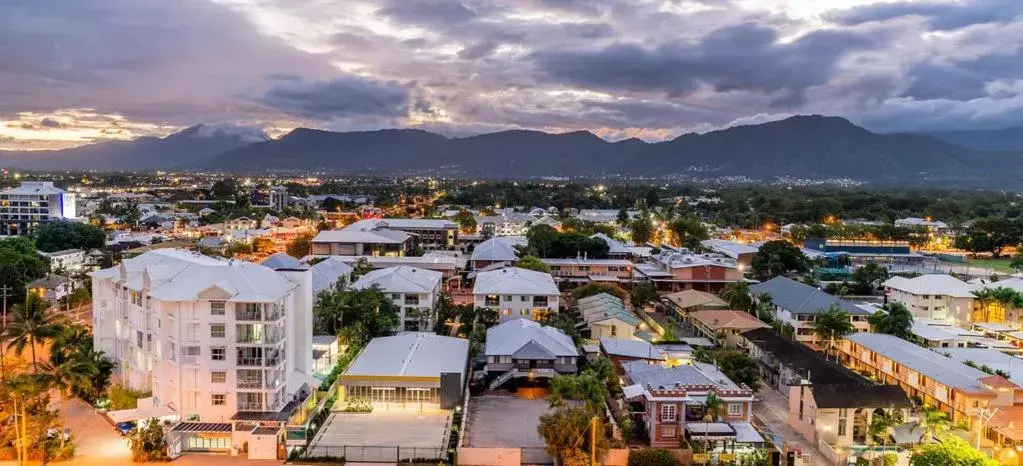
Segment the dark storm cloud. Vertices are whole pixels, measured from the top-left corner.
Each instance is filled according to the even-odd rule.
[[[803,92],[809,87],[825,83],[833,74],[837,62],[849,51],[875,48],[880,45],[880,38],[858,33],[835,31],[819,31],[810,33],[790,43],[777,43],[778,35],[774,30],[750,24],[745,24],[717,30],[695,43],[674,41],[649,48],[633,43],[617,43],[601,49],[587,51],[567,50],[534,53],[532,58],[542,74],[550,80],[617,91],[637,91],[662,92],[675,96],[687,94],[705,82],[719,92],[738,90],[777,94],[779,106],[801,104]]]
[[[845,25],[856,25],[876,21],[883,21],[910,16],[918,16],[926,18],[931,27],[937,30],[950,30],[976,24],[1013,21],[1023,14],[1023,0],[967,0],[958,2],[938,1],[881,3],[832,12],[828,17],[832,20]]]
[[[984,56],[962,61],[922,62],[911,68],[907,75],[913,83],[901,95],[922,100],[934,99],[969,100],[989,96],[988,85],[999,80],[1012,81],[1023,78],[1023,49],[1012,54]]]
[[[264,105],[282,110],[287,113],[306,117],[326,120],[352,118],[398,118],[407,116],[410,97],[410,93],[407,87],[392,81],[380,81],[354,76],[348,76],[328,81],[310,81],[297,76],[288,78],[278,77],[266,93],[256,100]]]

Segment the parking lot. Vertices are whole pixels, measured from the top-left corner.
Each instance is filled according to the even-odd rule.
[[[395,460],[406,458],[431,458],[440,457],[445,451],[450,422],[450,413],[445,411],[421,413],[390,412],[358,413],[347,413],[339,412],[331,414],[324,426],[312,442],[309,450],[311,456],[325,456],[344,457],[350,461],[374,461]]]

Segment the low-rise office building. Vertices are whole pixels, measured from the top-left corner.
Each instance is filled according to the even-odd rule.
[[[468,340],[421,332],[413,332],[394,336],[373,338],[339,378],[342,388],[340,401],[350,404],[366,403],[379,410],[423,411],[429,409],[451,409],[458,405],[463,397],[468,368],[469,345]]]
[[[21,236],[31,234],[39,224],[48,222],[71,219],[76,217],[76,195],[54,186],[53,182],[29,181],[23,181],[20,186],[8,188],[0,192],[0,236]]]
[[[655,284],[658,290],[674,292],[689,289],[695,289],[712,293],[720,291],[726,284],[742,280],[742,273],[735,260],[719,254],[696,254],[684,249],[677,250],[664,246],[661,252],[650,262],[635,265],[634,269],[638,280],[647,280]]]

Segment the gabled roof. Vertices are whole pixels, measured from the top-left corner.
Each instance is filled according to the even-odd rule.
[[[308,265],[296,259],[285,253],[277,253],[268,257],[259,264],[275,270],[305,270],[310,269]]]
[[[894,289],[915,295],[930,295],[947,296],[961,298],[973,298],[972,292],[980,287],[962,281],[950,275],[942,274],[927,274],[912,278],[908,278],[896,276],[885,281],[882,286]]]
[[[342,230],[361,231],[372,230],[380,228],[387,228],[399,230],[404,229],[451,229],[458,228],[457,224],[451,221],[442,219],[408,219],[386,218],[384,219],[368,219],[358,221],[347,226]]]
[[[755,294],[768,293],[771,297],[772,303],[794,314],[820,314],[825,312],[834,304],[851,315],[870,315],[867,311],[847,301],[840,299],[814,287],[781,276],[750,286],[750,291]]]
[[[722,389],[735,390],[741,388],[712,365],[696,362],[690,365],[681,365],[669,368],[659,364],[650,364],[646,361],[630,361],[622,363],[621,367],[631,382],[645,387],[660,388],[658,387],[673,388],[677,385],[712,385]]]
[[[68,278],[58,275],[50,274],[46,276],[33,281],[25,287],[33,289],[39,288],[52,290],[69,282]]]
[[[311,267],[312,275],[312,289],[314,294],[319,292],[333,285],[343,276],[350,275],[354,269],[341,258],[335,256],[329,257]]]
[[[699,306],[723,307],[727,307],[728,303],[719,297],[711,293],[697,290],[685,290],[679,292],[668,294],[664,298],[683,309]]]
[[[691,318],[699,321],[714,330],[727,329],[736,329],[742,331],[759,328],[765,328],[769,326],[752,315],[745,312],[733,310],[701,310],[690,313]]]
[[[618,356],[631,358],[660,360],[664,359],[663,353],[652,344],[643,340],[624,339],[609,337],[599,337],[599,343],[601,348],[608,356]]]
[[[903,390],[896,385],[890,385],[884,384],[880,385],[866,384],[843,385],[829,384],[815,384],[810,387],[817,408],[908,408],[912,406],[910,399]]]
[[[412,236],[405,232],[394,230],[326,230],[320,232],[313,238],[312,242],[343,243],[364,243],[387,244],[402,244]]]
[[[485,348],[485,355],[506,356],[515,354],[522,348],[532,343],[542,348],[547,352],[558,357],[569,357],[578,356],[578,352],[571,338],[559,330],[552,327],[547,327],[528,319],[513,319],[488,329]]]
[[[377,286],[383,291],[393,293],[432,293],[439,287],[443,276],[441,272],[405,266],[398,266],[374,270],[364,275],[350,287],[354,289],[362,289]]]
[[[596,233],[590,237],[592,238],[599,239],[605,242],[609,248],[609,254],[629,254],[631,251],[629,247],[623,243],[610,237],[603,233]]]
[[[531,295],[558,295],[560,292],[551,275],[546,273],[514,267],[506,267],[498,270],[482,271],[477,274],[472,294],[508,294]]]
[[[471,255],[470,260],[477,261],[505,261],[512,262],[519,259],[515,246],[525,246],[527,242],[525,238],[520,236],[497,236],[482,242],[475,247]]]
[[[721,239],[713,238],[701,242],[701,245],[714,251],[736,259],[743,254],[754,254],[759,251],[759,247],[749,245]]]

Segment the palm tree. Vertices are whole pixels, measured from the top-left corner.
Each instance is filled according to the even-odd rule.
[[[70,359],[75,355],[84,352],[93,348],[93,335],[89,328],[84,325],[78,324],[73,324],[63,328],[52,340],[50,351],[50,362],[53,364],[60,364]]]
[[[763,292],[756,295],[755,299],[756,303],[754,310],[755,316],[759,319],[769,323],[774,320],[774,308],[771,295],[765,292]],[[770,321],[766,316],[770,316]]]
[[[728,302],[729,306],[733,309],[747,311],[751,310],[753,306],[753,301],[751,297],[748,284],[744,280],[727,284],[722,290],[720,294],[721,298]]]
[[[45,301],[34,294],[29,293],[25,303],[12,306],[12,315],[10,316],[4,339],[8,341],[7,350],[13,350],[18,356],[22,355],[26,347],[30,348],[32,359],[33,372],[38,374],[38,366],[35,349],[36,345],[59,335],[62,331],[64,322],[62,316],[48,312]]]
[[[57,365],[43,363],[45,375],[39,375],[45,384],[57,389],[61,397],[59,413],[63,412],[64,404],[72,389],[76,387],[91,387],[93,379],[99,372],[96,362],[89,355],[82,353],[76,353],[70,358]]]
[[[926,404],[923,409],[919,421],[912,430],[923,429],[922,439],[922,443],[930,443],[941,434],[948,430],[951,424],[949,417],[946,413],[935,407]]]
[[[705,402],[705,412],[704,416],[705,428],[705,451],[709,451],[709,423],[717,420],[724,411],[725,405],[722,399],[713,392],[708,392]]]
[[[886,447],[889,438],[892,435],[894,428],[904,423],[902,411],[897,409],[891,408],[875,412],[868,427],[870,439],[876,444],[880,438],[881,447]]]
[[[834,339],[848,334],[853,332],[853,328],[849,314],[837,304],[832,304],[829,308],[822,313],[816,316],[812,325],[814,333],[818,339],[825,343],[825,353],[829,352],[834,345]]]
[[[911,330],[914,319],[912,313],[901,303],[893,302],[885,305],[882,310],[871,315],[868,319],[874,332],[892,335],[911,342],[914,336]]]
[[[995,297],[994,291],[988,288],[982,288],[984,289],[975,290],[971,292],[980,306],[982,311],[982,318],[977,320],[983,322],[987,322],[989,318],[990,310],[989,308]]]

